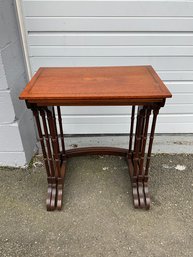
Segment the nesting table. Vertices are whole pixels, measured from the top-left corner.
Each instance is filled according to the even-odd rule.
[[[159,112],[160,108],[164,106],[166,99],[172,95],[151,66],[124,66],[122,67],[90,67],[48,68],[40,68],[33,77],[21,94],[19,98],[26,101],[27,107],[31,109],[35,118],[43,155],[47,176],[48,187],[46,205],[48,211],[61,210],[62,204],[64,181],[66,166],[68,158],[87,154],[114,155],[124,156],[128,163],[128,168],[131,180],[134,208],[140,208],[149,209],[150,205],[150,199],[148,187],[148,175],[153,141],[157,116]],[[132,106],[130,125],[128,149],[112,147],[88,147],[65,150],[65,141],[60,106],[121,106]]]

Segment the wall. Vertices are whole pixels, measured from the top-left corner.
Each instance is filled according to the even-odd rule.
[[[15,6],[14,5],[14,1],[8,0],[0,0],[0,166],[25,166],[25,164],[29,162],[34,153],[36,146],[36,140],[33,119],[30,111],[25,108],[25,103],[18,99],[19,94],[25,86],[27,82],[26,72],[20,39],[17,23]]]
[[[95,66],[118,65],[140,65],[151,64],[159,74],[173,94],[173,98],[168,100],[166,106],[161,112],[156,129],[157,133],[193,133],[193,127],[193,11],[193,1],[110,1],[99,1],[95,0],[85,1],[68,1],[62,0],[58,1],[46,0],[23,0],[25,20],[28,35],[31,66],[34,74],[40,66]],[[127,133],[129,125],[128,107],[67,107],[62,110],[65,133],[89,134],[98,133]]]

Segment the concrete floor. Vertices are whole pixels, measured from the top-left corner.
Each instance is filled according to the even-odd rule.
[[[134,209],[132,204],[131,191],[128,172],[125,160],[119,157],[105,156],[95,156],[79,157],[69,160],[65,183],[64,202],[63,211],[50,213],[45,210],[46,187],[46,179],[45,172],[40,159],[36,158],[28,170],[0,168],[0,256],[22,257],[61,256],[76,257],[80,256],[85,257],[143,257],[193,257],[193,155],[153,155],[150,176],[150,189],[152,202],[151,209],[147,211]]]

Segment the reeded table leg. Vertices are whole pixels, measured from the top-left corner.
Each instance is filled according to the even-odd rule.
[[[39,136],[40,141],[43,155],[45,166],[46,168],[48,185],[47,196],[46,202],[47,210],[50,211],[55,209],[55,201],[56,189],[55,191],[56,185],[56,181],[54,175],[55,172],[54,171],[53,161],[51,155],[51,151],[49,139],[46,122],[44,110],[39,108],[33,107],[33,109],[32,110],[35,118]],[[41,114],[42,120],[42,124],[40,121],[40,112]],[[43,127],[44,129],[44,134],[43,131]],[[46,148],[47,145],[47,150]],[[46,145],[45,143],[46,141]]]
[[[52,211],[56,209],[56,208],[60,210],[62,207],[63,187],[64,183],[65,169],[66,165],[65,154],[64,138],[63,133],[61,116],[60,107],[57,107],[57,113],[59,126],[61,135],[59,136],[57,132],[57,125],[55,112],[54,107],[49,108],[47,107],[41,107],[33,106],[32,110],[35,118],[40,140],[45,165],[47,173],[48,189],[47,194],[46,205],[48,211]]]
[[[48,109],[49,108],[46,109],[48,121],[50,132],[51,142],[52,140],[53,157],[55,164],[55,169],[56,187],[55,208],[59,210],[61,210],[62,206],[63,192],[64,179],[66,167],[66,155],[65,151],[64,140],[61,115],[60,108],[61,107],[57,107],[57,114],[59,126],[61,134],[59,138],[59,136],[57,130],[57,125],[55,111],[53,106],[52,108]]]
[[[130,137],[128,159],[129,171],[131,179],[133,198],[134,208],[141,208],[150,209],[150,199],[148,187],[148,174],[152,147],[154,136],[156,121],[160,107],[159,103],[147,106],[139,106],[138,109],[136,124],[134,145],[133,142],[133,130],[135,114],[135,110],[133,106],[131,120]],[[151,114],[153,111],[153,118],[150,135],[147,157],[145,159],[145,153],[149,123],[149,119]]]

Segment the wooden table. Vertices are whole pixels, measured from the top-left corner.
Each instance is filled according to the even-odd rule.
[[[48,188],[48,193],[46,203],[48,212],[56,209],[61,210],[62,206],[63,188],[67,159],[71,157],[87,154],[97,154],[118,155],[123,156],[127,159],[132,188],[134,207],[149,209],[150,205],[150,198],[148,188],[148,174],[152,147],[157,116],[160,108],[164,106],[166,98],[171,97],[171,94],[151,66],[145,66],[127,67],[92,67],[58,68],[40,68],[28,84],[21,94],[19,98],[26,101],[27,107],[32,110],[35,118],[41,144],[47,174]],[[129,145],[128,149],[109,147],[91,147],[65,150],[64,136],[63,132],[60,106],[103,106],[105,105],[123,105],[132,106]],[[151,127],[148,129],[150,121],[150,115],[152,115]],[[148,143],[147,154],[145,154],[146,147],[146,140]],[[135,116],[136,106],[138,106],[137,114]],[[148,131],[151,133],[148,139]]]

